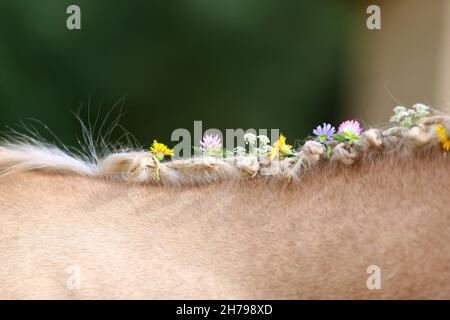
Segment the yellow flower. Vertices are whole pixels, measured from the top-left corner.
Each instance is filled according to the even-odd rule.
[[[274,143],[270,152],[268,152],[268,158],[273,159],[276,155],[280,154],[282,156],[287,156],[292,155],[292,149],[291,151],[292,145],[285,144],[286,140],[286,136],[285,138],[281,133],[280,136],[278,140]]]
[[[156,139],[153,142],[152,146],[150,147],[150,151],[155,157],[157,159],[160,161],[164,159],[164,156],[172,156],[173,154],[173,149],[168,148],[167,146],[162,143],[158,143]]]
[[[447,151],[449,151],[450,149],[450,140],[446,132],[446,130],[444,126],[442,125],[437,125],[435,128],[437,138],[439,139],[442,144],[442,148]]]

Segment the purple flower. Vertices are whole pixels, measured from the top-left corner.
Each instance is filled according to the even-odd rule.
[[[353,135],[358,136],[360,135],[363,129],[361,127],[359,122],[355,120],[347,120],[340,124],[338,131],[338,133],[343,134],[345,133]]]
[[[200,142],[200,150],[204,153],[202,154],[212,155],[216,155],[222,151],[222,146],[221,139],[218,134],[206,134],[202,139]]]
[[[326,141],[331,141],[332,139],[332,137],[331,137],[336,131],[334,127],[330,124],[323,123],[323,126],[319,126],[315,129],[313,130],[313,134],[317,136],[316,137],[314,140],[322,143]]]
[[[347,120],[340,124],[338,131],[338,135],[339,134],[347,140],[351,142],[356,141],[358,140],[360,135],[363,130],[361,127],[359,122],[355,120]]]

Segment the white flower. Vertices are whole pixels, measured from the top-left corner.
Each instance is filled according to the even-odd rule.
[[[269,145],[265,145],[259,148],[256,148],[256,154],[261,155],[265,154],[271,151],[272,149],[273,148]]]
[[[263,135],[258,135],[257,138],[258,138],[260,143],[260,147],[263,147],[269,144],[270,144],[270,140],[267,136]]]
[[[240,156],[244,156],[246,153],[246,149],[243,147],[237,146],[239,147],[234,148],[233,151],[236,154]]]
[[[398,106],[393,109],[394,113],[394,114],[389,121],[399,123],[403,118],[408,117],[409,114],[407,108],[406,108],[402,106]]]
[[[390,120],[392,122],[404,127],[408,128],[417,123],[424,117],[429,114],[429,107],[423,104],[416,104],[411,107],[413,108],[408,109],[402,106],[398,106],[393,109],[394,113]]]
[[[393,110],[395,114],[402,113],[402,112],[406,112],[407,110],[407,108],[403,106],[396,106]]]
[[[251,133],[246,133],[244,136],[244,140],[246,144],[253,145],[257,144],[256,143],[257,138],[255,134]]]
[[[418,103],[418,104],[413,105],[413,109],[415,109],[417,118],[418,117],[422,117],[421,118],[429,114],[429,106],[427,106],[423,104]]]

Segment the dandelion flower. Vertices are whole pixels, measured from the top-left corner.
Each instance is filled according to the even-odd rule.
[[[335,127],[334,127],[330,124],[323,123],[323,126],[319,126],[315,129],[313,130],[313,134],[317,136],[314,140],[318,142],[323,143],[327,141],[331,141],[332,139],[332,135],[336,132]]]
[[[162,143],[158,143],[156,139],[153,142],[152,146],[150,147],[150,151],[155,157],[157,159],[160,161],[162,161],[163,160],[165,156],[172,156],[173,154],[173,149],[168,148],[167,146]]]
[[[272,148],[267,154],[270,159],[273,159],[276,155],[280,154],[282,156],[289,156],[293,154],[291,148],[292,150],[292,145],[285,144],[286,140],[286,136],[285,138],[281,133],[280,136],[278,140],[273,144]]]
[[[218,134],[206,134],[202,139],[200,142],[200,149],[203,155],[217,156],[218,155],[222,154],[222,146],[221,139]]]
[[[447,151],[449,151],[450,149],[450,140],[447,134],[445,127],[442,125],[437,125],[435,128],[437,138],[439,139],[442,144],[442,148]]]

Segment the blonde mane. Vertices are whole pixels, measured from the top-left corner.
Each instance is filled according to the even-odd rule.
[[[450,126],[450,117],[434,113],[411,125],[367,129],[352,143],[331,141],[333,152],[330,156],[324,153],[324,145],[309,140],[291,156],[278,161],[267,156],[199,157],[184,160],[158,161],[153,153],[141,150],[95,151],[89,142],[84,153],[39,142],[43,140],[17,135],[0,143],[0,169],[3,175],[0,188],[0,298],[12,299],[350,299],[448,299],[450,295],[450,271],[448,191],[450,187],[450,159],[444,150],[450,149],[450,139],[445,131]],[[381,273],[381,289],[368,287],[368,266],[378,266]],[[79,270],[79,289],[73,289],[74,274],[65,270]]]
[[[177,186],[199,185],[222,181],[257,178],[272,179],[287,181],[300,181],[303,173],[324,163],[350,165],[358,162],[370,160],[374,155],[397,154],[408,156],[417,151],[436,149],[440,143],[435,132],[436,125],[450,126],[450,116],[433,111],[432,115],[425,117],[412,127],[394,126],[387,128],[372,128],[363,132],[359,140],[351,144],[332,141],[333,153],[329,158],[325,153],[323,146],[315,141],[307,141],[299,150],[295,151],[296,160],[288,157],[280,160],[257,156],[236,156],[221,158],[206,156],[160,162],[150,152],[139,150],[109,152],[100,158],[91,150],[92,154],[78,154],[66,148],[61,148],[23,135],[5,139],[0,144],[0,174],[4,175],[13,172],[36,171],[64,174],[71,174],[92,177],[103,177],[133,183],[146,183]]]

